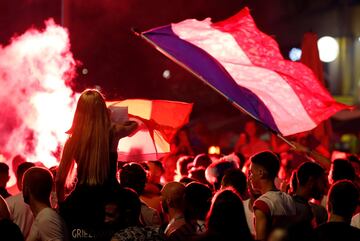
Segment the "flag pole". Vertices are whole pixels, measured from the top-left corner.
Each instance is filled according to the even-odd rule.
[[[262,125],[279,138],[290,146],[295,149],[295,145],[285,138],[282,134],[277,132],[264,124],[257,118],[251,113],[220,91],[215,87],[209,83],[200,75],[193,71],[193,70],[183,63],[175,58],[170,54],[162,48],[145,36],[140,32],[133,28],[131,28],[131,31],[137,36],[143,39],[144,40],[168,58],[183,68],[202,81],[202,82],[210,87],[219,94],[221,95],[236,108],[248,115]]]

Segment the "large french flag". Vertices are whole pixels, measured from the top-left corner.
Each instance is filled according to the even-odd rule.
[[[173,60],[196,75],[246,112],[273,130],[285,136],[310,130],[326,119],[340,110],[350,107],[335,101],[328,92],[319,82],[311,70],[303,64],[286,60],[281,55],[278,45],[274,39],[260,31],[256,26],[247,8],[244,8],[234,16],[221,22],[213,23],[208,19],[201,21],[192,19],[143,32],[141,36],[151,43],[159,50]]]

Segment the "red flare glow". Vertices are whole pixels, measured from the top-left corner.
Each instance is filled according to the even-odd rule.
[[[48,167],[58,164],[57,157],[67,137],[65,133],[70,127],[78,95],[73,92],[69,85],[75,74],[75,67],[76,63],[70,50],[70,45],[67,30],[55,24],[53,20],[47,20],[45,30],[31,29],[18,37],[14,37],[8,46],[0,46],[0,133],[0,161],[2,156],[10,160],[13,156],[20,154],[26,157],[28,161],[41,162]],[[15,182],[13,176],[9,185]]]

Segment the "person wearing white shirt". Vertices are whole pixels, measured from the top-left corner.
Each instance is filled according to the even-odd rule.
[[[30,162],[24,162],[18,166],[17,171],[16,169],[17,186],[21,193],[9,197],[5,199],[8,205],[10,213],[10,218],[14,223],[18,225],[23,235],[25,240],[28,236],[33,223],[34,217],[30,209],[29,205],[25,204],[23,197],[22,188],[22,183],[23,173],[30,168],[35,166],[35,164]]]
[[[28,204],[35,218],[28,237],[26,241],[65,241],[69,240],[67,229],[65,223],[60,216],[51,208],[50,201],[50,194],[52,190],[53,180],[52,174],[47,169],[38,167],[33,167],[25,172],[23,180],[23,192],[24,202]]]

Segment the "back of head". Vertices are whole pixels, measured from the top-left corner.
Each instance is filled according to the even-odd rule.
[[[29,169],[35,166],[35,164],[31,162],[24,162],[19,165],[17,170],[16,171],[17,185],[20,191],[21,189],[22,191],[22,179],[25,172]]]
[[[177,175],[182,176],[187,176],[188,174],[188,165],[193,162],[194,158],[191,156],[182,156],[177,160],[176,167],[177,165],[176,169]]]
[[[13,157],[12,162],[12,169],[15,173],[17,169],[18,169],[19,165],[26,162],[26,158],[21,155],[15,155],[17,156]]]
[[[332,177],[331,177],[334,183],[335,182],[341,180],[347,180],[354,181],[355,177],[355,172],[354,168],[348,160],[342,159],[335,159],[332,166]]]
[[[120,183],[123,187],[127,187],[132,189],[138,193],[140,196],[144,189],[146,183],[147,177],[145,169],[139,164],[135,163],[128,163],[123,166],[120,171]]]
[[[197,181],[192,178],[185,176],[181,178],[178,182],[183,183],[181,184],[186,185],[192,182]]]
[[[176,182],[169,182],[162,188],[161,192],[162,200],[167,204],[169,208],[172,208],[183,211],[184,207],[184,203],[185,187],[182,183]]]
[[[194,162],[193,160],[194,166],[195,168],[199,168],[202,167],[206,169],[212,162],[211,158],[206,154],[202,153],[204,154],[200,154],[195,157]]]
[[[231,154],[224,156],[220,158],[220,161],[224,161],[233,162],[236,167],[236,168],[240,168],[240,158],[239,160],[238,156],[233,153],[231,153]]]
[[[185,193],[184,197],[185,201],[185,214],[188,219],[194,219],[205,220],[207,212],[209,211],[211,203],[212,194],[211,189],[207,186],[203,184],[197,182],[193,182],[186,185],[185,189]]]
[[[52,175],[50,171],[44,168],[37,167],[33,167],[29,169],[24,173],[23,182],[23,190],[24,200],[28,198],[31,195],[32,198],[37,201],[43,203],[48,204],[51,191],[52,191],[53,179]]]
[[[78,101],[71,129],[68,131],[71,136],[65,147],[70,154],[66,158],[71,160],[75,159],[77,163],[77,173],[78,182],[82,184],[95,185],[102,184],[108,179],[109,169],[109,148],[110,122],[109,113],[103,96],[99,91],[92,89],[86,89],[81,95]],[[59,174],[62,170],[60,167]]]
[[[277,177],[280,167],[280,162],[278,158],[273,152],[268,151],[264,151],[256,154],[251,157],[250,156],[251,163],[255,164],[262,167],[267,173],[267,177],[269,180],[273,180]]]
[[[1,187],[5,188],[8,181],[10,177],[9,176],[9,167],[6,163],[0,162],[0,187]]]
[[[86,125],[90,126],[99,125],[109,127],[109,120],[110,122],[109,113],[105,101],[105,99],[101,93],[97,90],[93,89],[88,89],[83,91],[78,101],[73,121],[72,126],[69,132],[72,134],[74,134],[78,131],[82,130],[83,126],[81,125]]]
[[[308,181],[311,178],[317,179],[323,177],[325,173],[324,169],[318,164],[317,163],[309,162],[305,162],[300,165],[297,170],[297,178],[300,186],[305,186]]]
[[[237,156],[239,160],[239,168],[242,169],[246,161],[246,159],[244,155],[240,152],[234,152],[233,154]]]
[[[116,203],[115,203],[118,209],[119,214],[119,218],[118,222],[123,224],[121,226],[125,227],[137,225],[139,221],[139,218],[141,210],[141,204],[140,199],[138,195],[134,190],[127,188],[122,188],[117,194]]]
[[[147,164],[149,167],[150,169],[150,166],[154,166],[162,175],[165,171],[164,167],[161,161],[157,160],[151,160],[153,161],[148,161]]]
[[[328,210],[329,212],[340,216],[350,220],[358,204],[359,192],[356,187],[351,181],[346,180],[342,180],[337,182],[330,188],[328,196]]]
[[[360,163],[360,162],[359,158],[355,155],[351,154],[353,155],[349,155],[347,158],[353,166],[354,166],[354,165],[359,167]]]
[[[24,238],[21,231],[19,227],[9,219],[3,219],[1,220],[0,221],[0,226],[1,240],[21,241],[25,240],[24,239]]]
[[[148,168],[148,181],[150,182],[159,184],[161,182],[161,178],[162,176],[165,172],[165,170],[160,160],[154,160],[152,161],[148,161],[145,163]]]
[[[217,192],[213,198],[211,207],[209,212],[207,216],[207,224],[209,231],[212,231],[227,235],[230,234],[238,236],[244,237],[244,240],[248,240],[251,236],[246,219],[244,211],[243,203],[239,195],[231,189],[225,189]]]
[[[0,177],[8,177],[9,175],[9,167],[6,163],[0,162]]]
[[[229,169],[225,174],[222,180],[222,186],[225,187],[231,187],[235,189],[241,196],[244,196],[246,192],[247,188],[247,179],[245,174],[239,169]]]
[[[218,161],[220,162],[215,162],[213,163],[206,169],[205,174],[207,181],[214,186],[215,190],[221,189],[220,188],[221,183],[223,176],[224,176],[226,171],[230,169],[237,168],[237,164],[233,162],[225,161]]]
[[[53,166],[49,168],[49,170],[52,174],[55,181],[57,173],[58,170],[58,166]]]
[[[189,173],[188,177],[194,179],[194,180],[204,184],[207,184],[207,181],[205,175],[205,169],[203,168],[197,168],[195,169],[191,169],[189,172]]]

